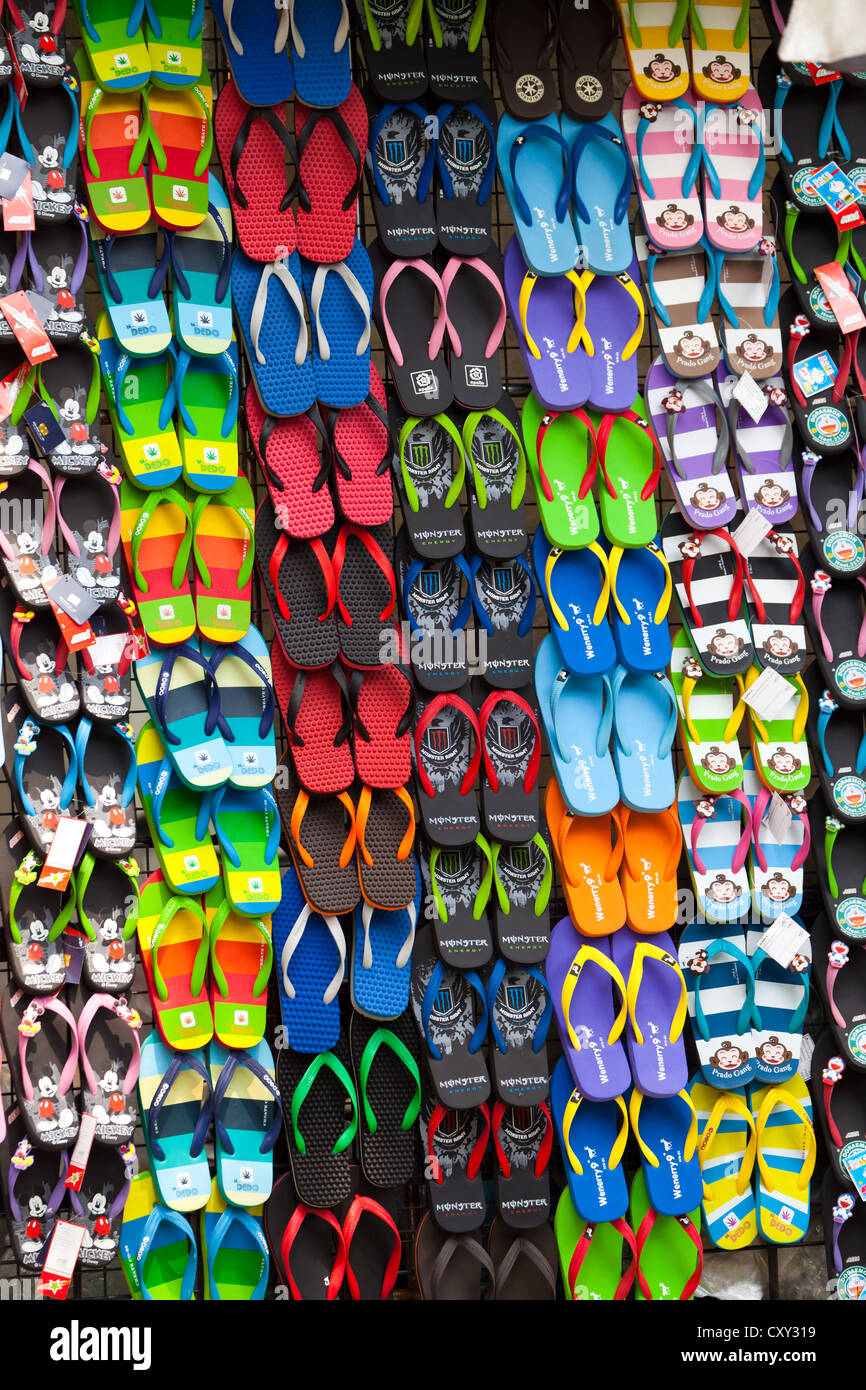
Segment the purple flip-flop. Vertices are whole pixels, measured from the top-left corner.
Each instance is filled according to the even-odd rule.
[[[644,318],[643,300],[640,289],[641,275],[637,257],[634,253],[628,271],[621,275],[594,275],[586,291],[586,329],[594,348],[593,356],[588,357],[589,377],[588,403],[594,408],[606,412],[617,413],[631,408],[638,393],[638,372],[637,351],[643,334]]]
[[[634,1085],[643,1095],[655,1098],[672,1097],[686,1087],[689,1075],[683,1033],[686,1011],[686,991],[674,944],[669,933],[658,933],[649,938],[624,926],[608,938],[613,961],[628,984],[633,970],[638,972],[638,989],[626,1029],[626,1042]]]
[[[509,242],[504,255],[504,290],[510,318],[515,330],[534,394],[546,408],[560,412],[577,409],[586,402],[590,385],[589,359],[575,340],[570,350],[569,341],[576,327],[575,292],[578,286],[578,274],[574,271],[558,276],[536,276],[528,269],[516,236]],[[521,310],[521,295],[526,277],[529,293]]]
[[[676,379],[660,355],[648,370],[645,388],[645,400],[680,511],[693,527],[699,530],[727,526],[737,514],[740,505],[726,467],[729,448],[729,430],[725,408],[715,390],[713,378]]]
[[[716,389],[727,410],[727,417],[737,469],[740,492],[744,508],[758,510],[774,528],[793,519],[799,509],[793,461],[793,429],[786,403],[786,394],[783,379],[777,376],[756,383],[769,402],[759,421],[755,422],[731,393],[739,379],[720,365],[715,375]]]
[[[610,958],[606,937],[588,938],[580,936],[569,917],[564,917],[552,930],[550,948],[544,967],[553,1002],[563,1052],[577,1088],[591,1101],[606,1101],[623,1094],[632,1082],[622,1035],[622,1025],[616,1022],[622,1000],[613,975],[613,963],[608,972],[598,958]]]

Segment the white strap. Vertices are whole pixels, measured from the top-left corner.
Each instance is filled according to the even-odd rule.
[[[296,990],[289,977],[288,971],[291,960],[305,932],[312,910],[306,902],[284,944],[280,960],[283,987],[288,998],[293,1001],[296,996]],[[346,943],[342,928],[337,918],[333,916],[324,916],[324,921],[338,949],[340,960],[339,966],[323,997],[323,1004],[330,1004],[336,995],[344,978],[346,954]]]
[[[310,299],[310,309],[315,324],[320,358],[324,361],[330,360],[330,347],[319,316],[319,309],[328,273],[333,271],[341,278],[364,316],[364,326],[356,347],[356,356],[362,356],[369,347],[371,334],[371,307],[367,294],[352,270],[343,262],[318,265],[314,275]]]
[[[262,365],[266,365],[266,358],[259,348],[259,337],[267,303],[268,289],[271,276],[276,276],[284,286],[299,314],[299,327],[294,359],[297,366],[302,365],[307,356],[309,339],[305,313],[305,305],[301,291],[288,267],[283,262],[274,262],[264,265],[253,305],[250,320],[250,334],[257,361]]]
[[[274,53],[277,54],[286,49],[289,30],[289,5],[288,0],[274,0],[276,10],[281,11],[274,43]]]
[[[349,26],[349,15],[346,0],[342,0],[342,6],[341,17],[335,35],[333,49],[335,54],[341,50],[346,42]],[[305,56],[305,45],[295,23],[294,12],[295,0],[288,0],[288,11],[290,18],[292,41],[297,54],[302,60]]]
[[[408,905],[407,910],[410,921],[410,930],[396,958],[396,965],[398,969],[403,969],[410,962],[415,936],[417,916],[414,899]]]
[[[234,0],[223,0],[222,10],[228,37],[234,49],[239,56],[243,56],[244,52],[243,46],[234,29],[232,23],[232,19],[234,4]]]
[[[417,915],[414,900],[406,907],[410,920],[410,930],[396,958],[396,968],[403,969],[410,960],[415,937]],[[373,960],[372,948],[370,940],[370,927],[374,909],[368,902],[364,901],[362,907],[362,923],[364,931],[364,945],[362,959],[362,968],[368,970],[372,968]]]

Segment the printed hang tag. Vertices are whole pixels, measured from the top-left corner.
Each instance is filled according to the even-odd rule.
[[[821,85],[839,79],[842,75],[840,72],[829,69],[822,64],[818,64],[806,61],[805,66],[816,85]]]
[[[801,954],[810,942],[809,934],[793,919],[787,913],[781,913],[767,928],[758,942],[755,950],[761,950],[784,968],[790,966],[795,957]]]
[[[740,554],[744,557],[750,556],[772,528],[771,524],[763,514],[756,510],[749,510],[744,519],[733,533],[733,538]]]
[[[78,1136],[70,1158],[64,1186],[68,1189],[79,1191],[89,1158],[98,1122],[95,1116],[86,1112],[81,1115]]]
[[[65,436],[61,427],[47,404],[42,401],[38,401],[25,411],[23,416],[32,439],[43,455],[48,455],[65,442]]]
[[[50,585],[50,602],[58,606],[81,628],[87,623],[90,617],[100,609],[100,601],[95,599],[69,574],[62,574]]]
[[[768,398],[748,371],[744,371],[737,381],[732,390],[731,394],[738,402],[755,423],[759,423],[769,404]]]
[[[838,262],[833,261],[825,265],[815,267],[814,272],[825,294],[826,298],[843,334],[848,334],[866,326],[866,318],[853,290],[845,270]]]
[[[7,231],[35,231],[35,212],[32,188],[32,177],[29,170],[12,198],[2,198],[3,228]]]
[[[792,697],[792,690],[785,678],[772,668],[766,667],[749,688],[745,690],[741,698],[763,720],[773,720]]]
[[[83,1240],[86,1232],[84,1227],[59,1218],[55,1224],[40,1274],[37,1292],[40,1296],[62,1301],[67,1297]]]
[[[866,1145],[862,1141],[845,1144],[840,1156],[840,1163],[848,1174],[861,1200],[866,1202]]]
[[[92,828],[88,821],[61,815],[43,864],[37,886],[61,892],[67,888],[72,873],[80,858]]]
[[[858,205],[859,191],[857,187],[846,175],[835,161],[831,161],[809,175],[808,184],[810,191],[825,204],[837,226],[843,230],[863,225],[866,220]]]
[[[770,833],[778,845],[783,843],[793,821],[793,813],[788,805],[778,792],[773,791],[764,820]]]
[[[25,177],[29,172],[29,165],[25,159],[7,152],[0,156],[0,196],[5,199],[10,199],[14,197]]]
[[[801,1042],[800,1059],[798,1070],[804,1081],[809,1082],[811,1074],[811,1063],[815,1048],[814,1040],[808,1032],[804,1032]]]
[[[0,308],[29,362],[34,365],[57,356],[56,352],[24,292],[17,291],[0,299]]]
[[[828,352],[820,352],[794,363],[793,373],[802,392],[807,398],[832,390],[838,370],[837,365]]]
[[[78,624],[65,610],[60,603],[55,602],[51,596],[52,589],[64,576],[59,575],[55,579],[48,581],[43,578],[43,586],[48,594],[51,607],[69,651],[78,651],[91,644],[95,635],[88,621]]]

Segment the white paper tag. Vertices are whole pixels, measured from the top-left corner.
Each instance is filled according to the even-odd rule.
[[[744,519],[732,534],[738,550],[743,557],[749,557],[772,529],[771,524],[763,514],[756,510],[748,510]]]
[[[747,370],[739,378],[731,393],[754,422],[758,423],[768,407],[768,399]]]
[[[767,928],[757,944],[756,950],[762,950],[786,969],[795,956],[801,953],[810,940],[808,933],[786,913],[782,913]]]
[[[94,666],[108,665],[115,666],[120,662],[130,638],[129,633],[111,633],[98,636],[88,647],[88,653]]]
[[[66,1298],[85,1234],[85,1227],[58,1218],[55,1224],[40,1275],[39,1291],[43,1296],[62,1300]]]
[[[811,1064],[815,1046],[814,1040],[809,1033],[804,1033],[802,1037],[798,1070],[804,1081],[809,1082],[811,1075]]]
[[[79,1191],[85,1173],[98,1123],[96,1117],[86,1111],[81,1117],[78,1136],[70,1158],[65,1184],[67,1188]]]
[[[779,794],[774,791],[771,796],[767,811],[764,818],[764,822],[773,838],[779,844],[783,844],[793,819],[793,814],[789,806]]]
[[[753,709],[761,720],[772,720],[792,697],[792,690],[785,678],[768,666],[745,692],[742,697],[743,701]]]

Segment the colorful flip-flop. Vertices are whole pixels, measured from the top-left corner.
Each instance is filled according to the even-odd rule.
[[[183,492],[175,487],[144,491],[125,478],[121,484],[121,536],[133,591],[143,626],[153,642],[168,644],[186,643],[195,633],[196,613],[187,568],[193,538],[191,510]]]
[[[206,893],[204,905],[209,932],[210,972],[210,993],[214,1019],[214,1035],[222,1047],[240,1051],[256,1047],[263,1039],[267,1001],[267,987],[273,959],[270,924],[267,918],[252,918],[235,913],[226,897],[222,883],[218,882]]]
[[[184,643],[164,651],[157,650],[139,659],[135,666],[136,682],[165,747],[179,776],[191,789],[203,792],[223,785],[231,774],[232,764],[223,735],[228,726],[221,720],[218,696],[212,670],[196,644]]]
[[[248,480],[239,474],[227,490],[200,494],[192,509],[193,554],[195,559],[194,598],[197,629],[205,641],[225,644],[242,641],[250,627],[252,572],[255,556],[254,533],[254,495]]]
[[[816,1143],[812,1115],[812,1105],[807,1085],[800,1075],[796,1074],[780,1086],[754,1084],[749,1090],[748,1101],[754,1120],[757,1143],[758,1176],[756,1186],[756,1204],[759,1233],[771,1244],[790,1245],[804,1239],[810,1219],[810,1183],[816,1160]]]
[[[757,1219],[752,1179],[755,1163],[756,1146],[754,1120],[747,1104],[745,1090],[740,1087],[721,1091],[709,1084],[698,1074],[690,1082],[689,1091],[698,1119],[699,1136],[698,1153],[703,1183],[703,1207],[706,1226],[713,1243],[722,1250],[739,1250],[751,1245],[757,1235]]]
[[[142,27],[146,0],[134,0],[119,12],[110,0],[74,0],[84,47],[95,78],[101,88],[110,92],[136,90],[144,87],[151,77],[151,63]]]
[[[208,926],[200,898],[175,896],[160,870],[149,876],[142,887],[137,928],[140,949],[153,1005],[155,1021],[166,1046],[184,1052],[203,1048],[213,1035],[213,1021],[206,979],[209,954]]]
[[[145,1170],[132,1178],[124,1210],[119,1243],[119,1252],[128,1286],[134,1300],[157,1301],[189,1301],[193,1299],[197,1270],[197,1245],[192,1227],[183,1216],[159,1204],[152,1174]]]
[[[181,781],[175,772],[155,725],[148,720],[142,726],[136,741],[139,790],[152,840],[164,877],[173,891],[179,894],[200,895],[213,887],[219,877],[220,866],[207,824],[201,824],[201,797]]]
[[[256,918],[269,915],[280,904],[281,892],[277,853],[280,837],[280,821],[276,805],[268,788],[241,790],[225,784],[209,795],[209,812],[221,848],[226,896],[238,913]]]
[[[172,419],[175,402],[175,393],[169,370],[170,351],[151,358],[132,358],[120,350],[114,338],[107,313],[103,314],[97,325],[97,339],[100,351],[100,366],[106,390],[107,402],[128,474],[140,486],[148,488],[165,488],[181,477],[183,461]]]
[[[233,226],[230,207],[225,193],[212,173],[209,178],[207,212],[202,222],[196,227],[175,231],[170,241],[172,272],[172,300],[175,331],[179,346],[194,355],[212,357],[228,350],[232,343],[231,252]]]
[[[145,0],[145,37],[152,70],[151,80],[156,86],[168,88],[191,86],[200,79],[202,69],[202,32],[204,13],[204,0],[193,0],[191,8],[174,0]]]
[[[150,193],[155,217],[163,226],[172,230],[184,230],[199,226],[207,216],[209,196],[209,163],[213,146],[212,97],[210,84],[203,80],[191,87],[166,89],[152,86],[147,94],[151,149],[148,170]]]
[[[183,462],[183,477],[192,488],[210,493],[223,492],[232,487],[238,477],[237,421],[239,401],[238,362],[237,344],[232,340],[229,348],[217,357],[190,356],[185,350],[178,354],[172,384],[178,416],[178,436]]]
[[[260,1301],[264,1299],[270,1275],[270,1258],[266,1238],[256,1212],[227,1203],[215,1179],[211,1197],[202,1211],[200,1221],[201,1244],[204,1267],[204,1299],[210,1301]]]
[[[211,1179],[205,1143],[211,1124],[214,1104],[213,1087],[200,1045],[195,1050],[175,1051],[153,1031],[142,1043],[138,1095],[151,1171],[160,1201],[173,1210],[188,1213],[202,1208],[210,1197]]]
[[[523,405],[522,424],[526,455],[532,473],[541,521],[551,546],[565,549],[588,545],[599,537],[599,520],[591,490],[597,468],[597,444],[592,423],[586,413],[580,410],[562,414],[548,413],[531,393]]]
[[[282,1128],[281,1098],[276,1080],[274,1059],[268,1043],[263,1040],[242,1050],[228,1049],[213,1039],[207,1048],[206,1061],[212,1086],[216,1176],[220,1191],[226,1200],[241,1208],[258,1207],[270,1194],[273,1182],[273,1148]]]

